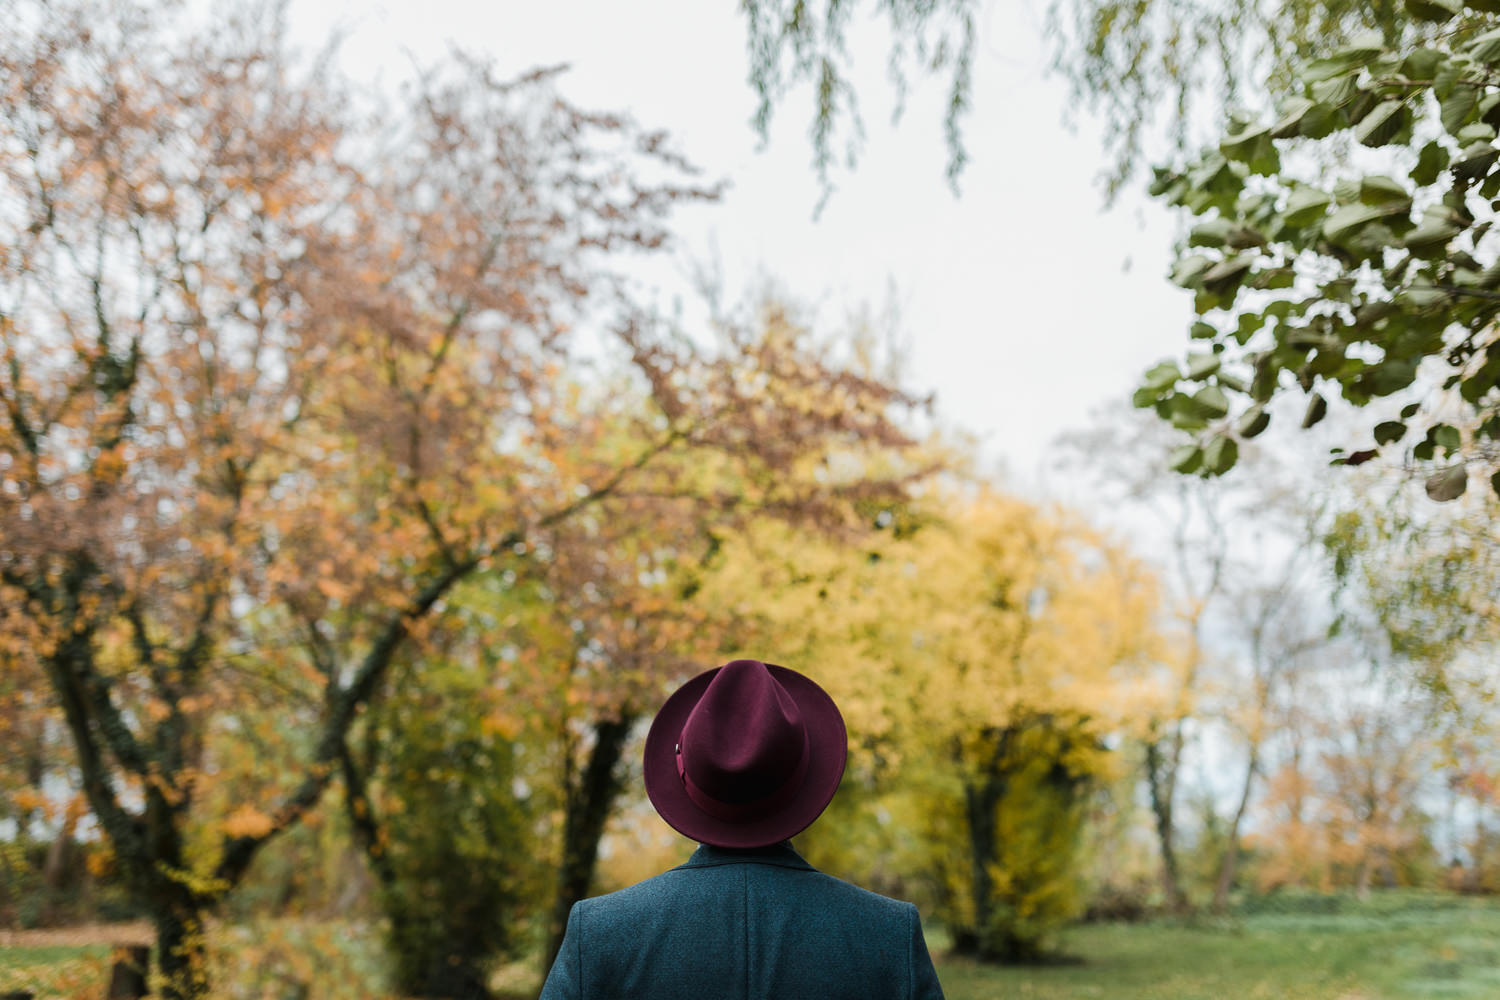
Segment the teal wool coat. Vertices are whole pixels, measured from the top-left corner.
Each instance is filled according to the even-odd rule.
[[[797,1000],[939,1000],[943,997],[914,906],[869,892],[815,870],[786,843],[753,850],[733,850],[702,845],[685,864],[622,891],[577,902],[569,914],[565,938],[542,991],[541,1000]]]

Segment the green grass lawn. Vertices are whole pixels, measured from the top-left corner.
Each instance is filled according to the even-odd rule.
[[[1202,925],[1164,923],[1082,926],[1067,932],[1061,947],[1079,963],[1032,968],[997,969],[955,959],[939,960],[939,974],[949,1000],[1031,998],[1042,1000],[1106,997],[1115,1000],[1214,1000],[1221,998],[1288,998],[1292,1000],[1404,1000],[1411,998],[1500,998],[1500,901],[1406,897],[1407,905],[1382,912],[1378,906],[1327,914],[1262,914]]]
[[[1413,1000],[1417,998],[1500,998],[1500,901],[1407,893],[1378,896],[1363,904],[1348,900],[1293,907],[1304,912],[1260,913],[1217,922],[1086,925],[1068,931],[1060,944],[1075,961],[1033,968],[995,968],[941,955],[945,940],[938,931],[929,937],[948,1000],[1074,1000],[1097,997],[1112,1000],[1282,1000]],[[217,997],[280,998],[306,990],[306,999],[377,996],[382,990],[373,930],[352,925],[275,921],[254,927],[226,927],[218,930]],[[39,997],[101,997],[107,968],[107,947],[0,947],[0,989],[34,989]],[[502,995],[529,997],[537,982],[537,970],[522,962],[497,974]]]
[[[102,997],[107,983],[110,948],[104,945],[90,946],[49,945],[37,947],[0,947],[0,993],[11,991],[29,991],[35,993],[39,1000],[51,997],[66,998]]]

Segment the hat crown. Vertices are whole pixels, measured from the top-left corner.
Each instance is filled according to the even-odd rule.
[[[735,660],[721,667],[684,723],[679,743],[680,763],[684,777],[705,794],[723,803],[750,803],[774,794],[795,777],[809,749],[806,727],[796,701],[760,660]]]

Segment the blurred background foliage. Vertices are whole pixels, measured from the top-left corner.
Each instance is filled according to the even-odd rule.
[[[328,60],[298,61],[277,7],[243,6],[231,32],[176,22],[163,4],[19,4],[16,29],[0,42],[0,351],[0,928],[35,930],[134,921],[115,933],[157,943],[156,985],[163,996],[527,995],[552,959],[571,903],[670,868],[691,849],[643,800],[638,757],[645,727],[666,693],[701,669],[745,655],[800,669],[833,693],[850,728],[850,762],[833,805],[794,845],[821,869],[920,905],[954,981],[978,983],[989,969],[1137,946],[1094,924],[1165,918],[1164,936],[1234,918],[1288,941],[1298,920],[1485,914],[1464,899],[1500,893],[1500,716],[1494,666],[1500,630],[1497,495],[1474,489],[1437,507],[1428,470],[1361,459],[1329,477],[1314,434],[1237,433],[1204,478],[1173,434],[1226,417],[1216,397],[1158,416],[1117,406],[1055,449],[1078,499],[1026,497],[983,471],[869,323],[832,326],[770,285],[736,304],[711,296],[701,329],[647,308],[624,291],[623,261],[667,247],[674,206],[717,196],[663,132],[566,103],[555,71],[505,79],[483,60],[455,56],[392,106],[355,108]],[[1384,7],[1079,3],[1053,5],[1074,83],[1112,116],[1116,179],[1129,175],[1157,103],[1175,93],[1180,127],[1207,60],[1230,98],[1250,65],[1268,73],[1267,104],[1297,86],[1291,66],[1368,21],[1382,33],[1349,74],[1387,48],[1433,41],[1439,10],[1419,22]],[[820,22],[807,5],[745,4],[763,123],[790,83],[811,73],[827,87],[814,137],[822,168],[845,109],[840,24],[855,4],[829,2]],[[952,71],[950,149],[957,178],[972,3],[882,5],[925,67]],[[52,966],[43,988],[66,992],[102,973],[101,952],[61,942],[0,951],[0,969]],[[1249,153],[1200,185],[1171,174],[1177,200],[1253,183]],[[1401,389],[1440,407],[1444,389],[1418,381]],[[1187,12],[1189,29],[1164,41],[1153,27]],[[1146,376],[1153,403],[1183,375]],[[1212,357],[1187,378],[1219,379]]]

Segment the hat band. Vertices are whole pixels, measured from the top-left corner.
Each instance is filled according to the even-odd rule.
[[[777,789],[768,795],[758,799],[740,803],[725,802],[713,797],[696,785],[687,773],[683,762],[680,738],[676,752],[676,767],[688,798],[704,812],[720,820],[735,822],[754,818],[771,813],[792,801],[800,790],[807,773],[810,759],[808,734],[805,727],[802,731],[803,745],[799,761],[791,776]]]

